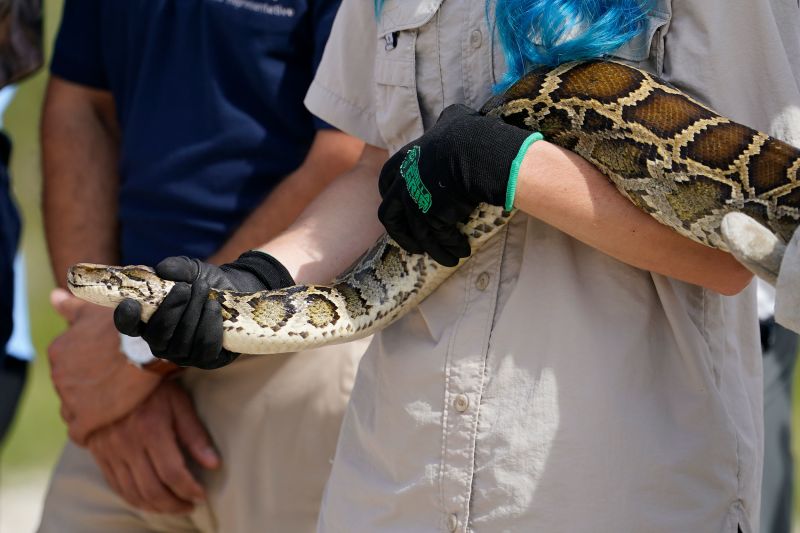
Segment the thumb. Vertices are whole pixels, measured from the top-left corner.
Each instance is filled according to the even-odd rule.
[[[192,457],[202,466],[208,469],[215,469],[220,466],[221,460],[211,441],[210,437],[196,413],[191,401],[186,393],[181,390],[182,394],[172,394],[171,403],[177,436]]]
[[[179,282],[192,283],[196,280],[200,272],[200,263],[197,259],[193,259],[185,256],[173,256],[165,259],[158,263],[155,268],[156,274],[163,279]]]
[[[80,422],[76,421],[75,422],[68,424],[68,435],[71,441],[81,447],[86,448],[88,444],[89,437],[92,432],[87,428],[83,426]]]
[[[462,104],[452,104],[443,110],[437,121],[437,125],[448,125],[452,122],[466,116],[478,116],[481,114],[474,109]]]
[[[60,288],[56,288],[51,291],[50,296],[50,302],[54,309],[69,323],[73,323],[78,317],[82,308],[85,303],[64,289]]]

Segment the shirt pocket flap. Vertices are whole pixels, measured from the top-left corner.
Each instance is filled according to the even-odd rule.
[[[431,20],[438,10],[444,0],[386,0],[379,17],[378,26],[378,34],[381,36],[395,32],[419,27]]]
[[[670,22],[670,14],[657,11],[651,11],[646,18],[644,30],[624,45],[616,50],[611,55],[615,57],[630,61],[641,62],[646,60],[650,57],[653,39],[655,35],[660,29],[665,27]]]
[[[375,80],[377,84],[405,87],[415,87],[415,66],[414,61],[398,59],[397,60],[385,58],[375,63]]]

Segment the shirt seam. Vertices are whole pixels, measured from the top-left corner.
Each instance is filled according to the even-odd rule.
[[[474,103],[474,93],[472,83],[472,75],[473,65],[468,64],[472,59],[471,49],[469,43],[470,14],[469,9],[465,9],[463,17],[461,22],[462,26],[462,39],[460,43],[461,50],[461,55],[460,66],[462,74],[463,86],[462,88],[466,104],[472,106]]]
[[[461,308],[459,312],[459,317],[454,327],[454,330],[449,339],[445,366],[444,395],[442,423],[442,444],[440,454],[439,482],[441,507],[443,511],[443,519],[450,513],[445,498],[445,475],[447,444],[448,427],[447,425],[450,402],[450,396],[449,392],[451,364],[453,355],[453,349],[458,329],[463,321],[468,307],[469,297],[471,290],[469,281],[472,277],[474,270],[474,262],[470,261],[464,268],[468,268],[464,279],[465,287],[465,294]]]
[[[438,63],[442,108],[440,112],[443,112],[446,106],[444,84],[444,71],[442,66],[441,43],[440,13],[440,10],[439,10],[436,15],[436,45],[437,49],[436,51]]]
[[[470,481],[465,495],[464,530],[469,531],[468,525],[471,513],[470,505],[474,487],[477,444],[477,435],[480,418],[482,400],[485,389],[489,355],[491,334],[494,325],[500,291],[500,280],[503,260],[507,243],[507,228],[503,228],[502,237],[502,245],[497,252],[498,256],[493,262],[492,272],[494,280],[494,300],[484,328],[484,332],[482,344],[484,348],[480,381],[476,403],[475,421],[472,428],[472,447],[471,451],[472,461],[470,471]]]

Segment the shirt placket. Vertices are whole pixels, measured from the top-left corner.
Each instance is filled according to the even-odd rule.
[[[465,312],[455,327],[450,343],[445,371],[445,388],[442,431],[442,459],[440,471],[440,482],[444,514],[444,530],[450,532],[467,531],[474,469],[474,461],[481,401],[487,371],[486,362],[491,326],[493,321],[499,286],[499,274],[505,235],[505,231],[492,241],[466,265],[467,273],[465,280]]]
[[[463,84],[466,105],[477,109],[482,106],[491,93],[491,88],[496,81],[492,70],[493,60],[492,36],[486,21],[486,4],[484,0],[469,0],[465,6],[464,25],[461,32],[461,44]]]

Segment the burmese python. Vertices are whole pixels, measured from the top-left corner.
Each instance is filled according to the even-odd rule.
[[[579,154],[600,169],[630,201],[662,223],[695,241],[726,250],[719,231],[721,219],[727,212],[744,212],[767,226],[785,242],[790,238],[800,219],[800,151],[776,139],[726,119],[646,72],[614,62],[592,61],[566,64],[551,70],[533,72],[485,104],[482,111],[525,129],[541,131],[547,140]],[[408,254],[385,235],[354,266],[328,286],[297,286],[274,291],[247,294],[222,291],[211,293],[223,306],[225,348],[242,353],[275,353],[292,351],[359,338],[382,328],[415,306],[458,268],[443,268],[427,256]],[[143,304],[143,320],[149,317],[173,284],[156,277],[148,267],[110,267],[84,264],[72,267],[68,281],[70,289],[80,297],[102,305],[113,306],[124,298],[134,298]],[[474,252],[512,217],[498,207],[480,205],[463,226]]]

